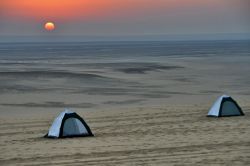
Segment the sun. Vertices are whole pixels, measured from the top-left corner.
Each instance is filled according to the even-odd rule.
[[[48,31],[53,31],[55,28],[55,24],[52,22],[47,22],[44,26],[44,28]]]

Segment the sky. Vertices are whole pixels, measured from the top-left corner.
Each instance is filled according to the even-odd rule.
[[[239,36],[243,37],[250,34],[250,0],[0,0],[0,41],[8,38],[29,37],[35,39],[54,39],[58,38],[69,39],[85,37],[90,39],[107,38],[140,38],[144,37],[157,39],[158,38],[171,38],[174,36],[184,36],[188,38],[194,36],[198,37],[201,36],[209,38],[212,35],[220,37],[235,36]],[[56,28],[54,31],[45,31],[44,24],[49,21],[55,22]]]

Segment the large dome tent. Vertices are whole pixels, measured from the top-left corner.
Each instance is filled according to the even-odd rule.
[[[81,137],[94,136],[92,132],[86,122],[77,114],[68,109],[65,109],[65,111],[61,112],[55,119],[50,128],[48,134],[45,135],[45,137],[50,138],[60,138],[77,137]]]
[[[210,109],[207,116],[218,117],[235,116],[243,116],[244,114],[242,110],[235,100],[231,97],[226,95],[221,95],[223,96],[219,97]]]

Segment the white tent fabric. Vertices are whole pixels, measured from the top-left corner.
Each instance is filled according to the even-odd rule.
[[[64,119],[65,114],[69,113],[73,113],[73,112],[67,109],[65,109],[65,111],[60,113],[59,115],[54,121],[52,125],[49,130],[48,136],[51,137],[59,137],[60,129],[62,121],[63,117]]]
[[[210,109],[208,113],[208,116],[217,116],[215,117],[224,116],[233,116],[244,115],[241,109],[237,104],[230,96],[226,95],[221,95],[223,96],[219,97]]]
[[[50,128],[48,133],[48,137],[53,137],[57,138],[60,137],[60,132],[63,131],[63,133],[61,134],[63,137],[81,135],[91,135],[92,137],[92,134],[89,128],[86,123],[84,124],[77,118],[73,116],[65,119],[64,117],[71,114],[76,114],[68,109],[64,109],[66,110],[61,113],[60,113],[58,117],[56,117],[51,127]],[[63,130],[60,129],[63,128]]]
[[[218,116],[219,114],[220,107],[222,102],[223,98],[227,98],[231,96],[223,95],[220,97],[219,97],[210,109],[208,113],[208,116]]]

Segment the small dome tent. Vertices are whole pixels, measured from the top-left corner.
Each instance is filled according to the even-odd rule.
[[[60,115],[56,118],[55,119],[52,125],[49,130],[48,134],[45,135],[45,137],[50,138],[58,138],[77,137],[81,137],[94,136],[89,127],[83,119],[77,114],[67,109],[65,109],[65,111],[59,114]]]
[[[235,100],[229,96],[225,95],[222,95],[222,96],[218,98],[216,102],[214,104],[209,111],[207,116],[219,117],[230,116],[243,116],[244,114],[242,110]]]

